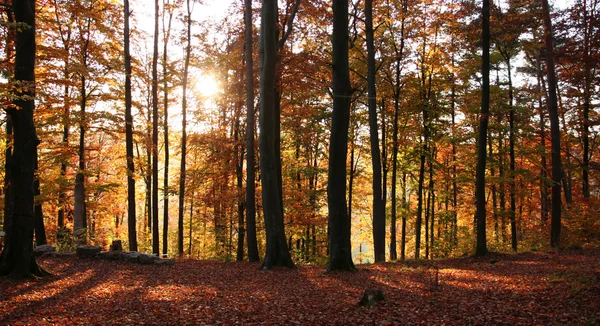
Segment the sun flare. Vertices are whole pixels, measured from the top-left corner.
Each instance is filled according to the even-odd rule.
[[[202,96],[207,97],[211,97],[220,91],[219,83],[217,82],[213,76],[209,75],[201,75],[199,79],[197,81],[196,88]]]

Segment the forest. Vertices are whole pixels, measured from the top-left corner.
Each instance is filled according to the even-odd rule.
[[[130,1],[96,0],[1,0],[0,37],[2,116],[3,240],[0,271],[43,274],[32,255],[33,247],[51,243],[60,252],[70,252],[82,245],[109,246],[113,240],[122,240],[124,249],[168,257],[221,261],[262,262],[261,269],[308,264],[327,266],[327,270],[353,270],[360,264],[506,253],[596,247],[600,239],[598,134],[600,15],[597,0],[556,1],[508,0],[341,1],[301,0],[232,1],[226,5],[211,1],[181,0]]]

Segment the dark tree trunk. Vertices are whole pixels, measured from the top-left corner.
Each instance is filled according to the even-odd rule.
[[[37,137],[33,119],[35,87],[35,77],[34,72],[36,51],[35,38],[35,5],[34,1],[13,0],[12,5],[16,22],[26,24],[32,28],[18,28],[16,35],[15,69],[14,74],[15,81],[20,83],[21,92],[15,92],[14,107],[6,109],[14,126],[14,141],[13,154],[9,163],[11,167],[11,183],[13,194],[11,204],[10,215],[5,217],[6,244],[0,256],[0,275],[6,275],[11,274],[17,277],[27,277],[48,275],[45,271],[38,266],[33,254],[34,210],[34,184],[37,147],[40,141]]]
[[[547,223],[550,207],[550,202],[548,194],[547,168],[546,147],[546,125],[542,97],[542,88],[543,74],[541,66],[541,51],[539,51],[536,59],[537,77],[538,105],[539,114],[540,140],[540,146],[541,150],[540,161],[541,166],[540,171],[540,181],[541,215],[541,220],[544,225]]]
[[[160,251],[159,242],[159,235],[158,214],[159,210],[158,181],[158,128],[159,124],[158,103],[158,58],[159,10],[159,1],[155,0],[155,12],[153,52],[152,67],[152,115],[153,119],[152,124],[152,203],[152,253],[158,256]]]
[[[187,95],[188,73],[191,54],[191,8],[190,4],[191,0],[187,0],[186,3],[187,12],[186,19],[186,38],[185,59],[183,75],[182,98],[182,126],[181,149],[181,156],[179,182],[178,215],[178,252],[179,256],[183,256],[184,250],[184,211],[186,166],[187,144]],[[190,213],[190,248],[189,253],[191,256],[191,210]]]
[[[348,51],[348,0],[334,0],[332,5],[333,11],[332,64],[333,109],[329,153],[328,186],[327,190],[328,196],[329,255],[328,271],[340,270],[345,271],[357,271],[352,261],[351,240],[351,221],[346,204],[346,162],[348,147],[348,133],[352,92],[349,74]]]
[[[236,261],[244,261],[244,244],[245,230],[244,223],[245,199],[243,193],[243,167],[245,151],[241,141],[240,120],[243,107],[241,102],[236,109],[234,127],[234,135],[235,149],[234,151],[236,163],[236,172],[237,202],[238,225],[237,226],[237,246]],[[243,84],[240,82],[240,95],[243,91]]]
[[[512,81],[511,64],[511,57],[507,55],[506,58],[509,89],[509,154],[510,176],[511,176],[510,183],[510,210],[511,232],[511,242],[512,250],[516,252],[518,247],[517,246],[516,214],[516,177],[515,154],[515,129],[514,122],[515,124],[514,109],[514,94]]]
[[[12,176],[11,165],[12,155],[14,143],[14,138],[12,122],[9,114],[6,119],[6,135],[7,139],[6,141],[5,158],[4,189],[4,211],[2,225],[1,225],[4,231],[6,228],[6,221],[7,217],[12,216],[12,198],[13,188],[11,185]]]
[[[245,28],[245,53],[246,75],[246,106],[247,110],[246,115],[247,126],[246,133],[247,162],[246,167],[246,225],[248,254],[248,260],[252,262],[259,261],[256,230],[255,179],[255,124],[254,101],[254,79],[253,56],[252,7],[252,0],[245,0],[245,14],[244,18]]]
[[[125,74],[125,122],[126,144],[127,166],[128,216],[128,238],[130,251],[137,251],[136,212],[136,202],[134,170],[135,172],[133,157],[133,124],[132,111],[131,76],[130,34],[129,17],[130,17],[129,0],[124,0],[124,52]]]
[[[168,116],[168,110],[169,100],[168,95],[169,91],[168,84],[168,64],[168,44],[170,37],[173,13],[173,9],[167,8],[169,5],[169,1],[163,1],[163,40],[163,56],[162,60],[163,70],[163,96],[164,118],[163,116],[165,158],[164,159],[163,198],[163,227],[162,242],[163,240],[162,252],[163,256],[167,256],[168,252],[168,238],[169,216],[169,139]],[[168,19],[167,26],[165,26],[165,19],[168,14]]]
[[[583,23],[582,25],[584,29],[584,52],[583,56],[584,66],[584,76],[583,80],[584,84],[584,99],[582,117],[582,134],[583,152],[582,181],[583,195],[585,200],[589,200],[590,196],[590,182],[589,178],[590,160],[590,119],[592,79],[591,73],[593,61],[590,55],[590,44],[591,40],[590,36],[592,27],[590,26],[592,23],[588,21],[588,16],[587,1],[583,0]]]
[[[375,262],[385,262],[385,202],[382,196],[382,171],[381,156],[379,144],[377,110],[376,77],[376,71],[372,9],[372,0],[365,0],[365,16],[368,72],[368,76],[367,80],[368,86],[369,130],[370,128],[370,143],[372,160],[373,176],[372,186],[373,192],[373,235]]]
[[[69,146],[70,118],[70,109],[68,101],[69,95],[69,86],[65,84],[64,88],[63,105],[64,105],[63,130],[63,135],[62,140],[63,150],[67,150]],[[57,218],[58,219],[57,224],[58,228],[61,229],[65,227],[65,207],[67,204],[67,200],[65,190],[62,186],[59,191],[58,207]],[[67,164],[66,160],[61,160],[61,166],[60,171],[61,181],[65,182],[67,169]],[[69,73],[67,68],[65,68],[65,73],[64,75],[65,79],[69,79]],[[64,63],[68,66],[68,61]]]
[[[47,244],[46,234],[45,229],[43,216],[42,203],[39,198],[41,193],[40,190],[40,181],[38,175],[36,174],[34,183],[35,201],[34,211],[35,215],[34,230],[35,228],[35,241],[37,246]],[[36,150],[35,165],[35,170],[38,171],[38,158]]]
[[[86,85],[86,79],[83,74],[80,79],[81,83],[80,123],[79,124],[80,129],[78,154],[79,158],[78,171],[76,175],[74,198],[74,234],[77,239],[83,243],[87,242],[87,219],[86,212],[85,189],[85,177],[84,173],[86,164],[85,157],[85,142],[86,120],[86,106],[87,102]],[[84,66],[86,65],[85,50],[84,51]]]
[[[279,145],[274,142],[278,138],[275,134],[277,127],[276,93],[275,89],[277,56],[277,19],[278,13],[276,0],[264,0],[262,5],[261,26],[260,70],[261,76],[260,86],[261,98],[261,104],[259,117],[260,129],[259,142],[263,205],[267,245],[265,259],[260,269],[267,270],[275,266],[294,267],[287,245],[279,184],[281,177],[278,173],[278,162],[277,149]]]
[[[546,62],[548,86],[548,97],[547,104],[549,112],[551,127],[552,155],[552,203],[551,234],[551,246],[554,248],[560,248],[561,216],[561,193],[562,171],[560,147],[560,134],[558,112],[558,107],[553,48],[553,34],[549,8],[547,0],[542,0],[543,21],[545,30]]]
[[[476,211],[475,218],[477,222],[476,252],[475,256],[482,256],[487,254],[486,231],[486,220],[485,181],[486,159],[487,132],[489,121],[490,87],[489,79],[490,63],[490,4],[489,0],[483,0],[482,9],[482,41],[483,45],[482,64],[482,103],[479,128],[478,145],[478,161],[476,171]]]
[[[405,25],[407,6],[407,1],[405,0],[403,4],[402,14],[400,47],[398,48],[395,42],[393,44],[396,57],[395,65],[394,106],[394,112],[392,144],[392,166],[391,213],[391,224],[390,255],[390,260],[397,260],[397,237],[396,233],[397,209],[397,200],[396,196],[397,185],[398,145],[398,139],[400,94],[403,86],[400,84],[401,72],[401,62],[403,58],[405,39]]]
[[[402,196],[402,204],[403,210],[401,224],[401,260],[405,260],[406,238],[406,226],[407,222],[406,220],[407,216],[408,206],[406,190],[406,181],[407,173],[403,171],[402,183],[403,187]]]

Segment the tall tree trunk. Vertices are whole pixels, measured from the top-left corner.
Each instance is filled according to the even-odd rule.
[[[4,165],[5,169],[4,178],[4,209],[3,213],[2,229],[6,231],[7,218],[12,215],[12,207],[13,197],[12,199],[13,187],[11,186],[12,174],[11,165],[12,155],[14,144],[14,140],[13,127],[10,115],[7,115],[6,120],[6,139],[5,160]],[[12,16],[12,12],[8,14]]]
[[[542,0],[543,19],[545,31],[546,60],[548,87],[548,97],[547,104],[549,112],[551,127],[552,155],[552,203],[551,234],[551,246],[554,248],[560,248],[561,216],[561,193],[562,171],[560,147],[560,135],[556,83],[553,48],[553,34],[549,8],[547,0]]]
[[[368,86],[369,130],[370,128],[370,143],[372,160],[373,176],[372,184],[373,196],[373,235],[375,262],[385,262],[385,202],[382,196],[382,173],[381,154],[379,145],[377,107],[376,80],[376,70],[374,40],[373,20],[372,13],[372,0],[365,0],[365,16],[366,34],[367,52],[368,74],[367,80]]]
[[[403,210],[401,220],[401,260],[405,260],[406,238],[406,230],[408,206],[407,196],[406,189],[406,181],[407,173],[403,171],[402,183],[403,187],[402,192],[402,206]]]
[[[435,200],[434,177],[434,170],[433,161],[436,158],[434,157],[432,161],[429,162],[429,192],[430,208],[429,206],[430,212],[429,214],[430,218],[430,226],[428,224],[427,227],[430,227],[429,236],[430,236],[430,244],[429,246],[430,250],[428,258],[433,259],[433,249],[435,241],[434,238],[434,234],[435,212]],[[434,150],[434,154],[435,156],[435,148]]]
[[[587,0],[583,0],[583,17],[584,39],[584,53],[583,57],[584,63],[584,76],[583,80],[584,84],[584,99],[582,117],[583,115],[582,124],[583,162],[582,171],[583,195],[585,200],[589,200],[590,196],[590,182],[589,178],[590,158],[590,141],[589,136],[590,130],[590,117],[592,78],[591,73],[593,60],[590,56],[590,35],[592,27],[587,28],[592,24],[588,20]]]
[[[35,216],[34,218],[35,240],[37,246],[38,246],[47,244],[46,233],[44,223],[42,205],[40,198],[41,191],[40,190],[40,182],[39,177],[36,173],[34,181],[34,187],[35,197],[34,212]],[[36,150],[35,165],[35,170],[38,171],[38,156]]]
[[[262,190],[263,207],[267,242],[266,255],[260,269],[267,270],[275,266],[281,266],[294,267],[287,245],[279,184],[281,177],[278,173],[278,165],[277,148],[279,144],[274,143],[277,138],[275,134],[278,116],[276,116],[276,93],[275,89],[277,57],[277,19],[278,13],[276,0],[264,0],[262,5],[260,55],[260,72],[261,78],[260,82],[261,104],[259,117],[260,129],[259,141],[260,155],[261,180],[263,185]]]
[[[510,210],[511,232],[511,240],[512,250],[516,252],[517,250],[517,240],[516,217],[516,178],[515,155],[515,129],[514,122],[515,124],[514,109],[514,94],[512,81],[511,62],[511,57],[507,55],[506,58],[509,89],[509,148],[510,170]]]
[[[45,271],[38,266],[33,254],[34,206],[34,189],[35,163],[38,141],[33,118],[35,86],[35,76],[34,72],[36,51],[35,50],[35,5],[34,1],[13,0],[12,5],[16,22],[24,24],[32,28],[18,28],[16,35],[16,45],[14,79],[21,84],[14,89],[15,93],[14,107],[7,109],[14,126],[14,141],[13,154],[9,163],[11,167],[10,183],[13,191],[11,215],[5,217],[6,244],[0,256],[0,275],[12,274],[17,277],[27,277],[48,275]],[[17,87],[21,90],[17,94]]]
[[[244,244],[245,230],[244,223],[245,199],[243,193],[243,167],[245,152],[243,145],[242,146],[240,121],[243,108],[243,103],[239,103],[235,111],[234,132],[234,137],[235,147],[234,154],[236,162],[235,164],[236,168],[237,206],[238,221],[237,230],[237,250],[236,261],[244,261]],[[239,85],[240,89],[238,93],[242,93],[243,84],[241,82]]]
[[[80,131],[79,136],[79,143],[78,156],[79,158],[78,171],[76,175],[74,199],[74,234],[78,241],[85,243],[87,242],[87,221],[85,195],[85,177],[84,173],[86,164],[85,157],[85,142],[86,120],[86,106],[87,102],[86,85],[86,79],[83,74],[80,79],[81,85],[80,121],[79,126]],[[85,51],[84,49],[84,66],[86,66]]]
[[[70,89],[68,85],[64,85],[63,102],[64,107],[63,112],[64,115],[63,120],[63,135],[62,140],[63,150],[67,150],[69,146],[70,118],[69,93]],[[67,204],[67,200],[65,190],[63,187],[60,187],[59,194],[57,218],[58,219],[57,224],[58,228],[61,229],[65,227],[65,207]],[[66,178],[67,166],[67,162],[63,159],[61,162],[60,175],[63,182]],[[64,78],[67,79],[69,78],[68,65],[68,59],[65,63],[65,69]]]
[[[456,137],[457,139],[456,130],[456,77],[453,73],[452,77],[451,96],[451,121],[452,125],[451,129],[452,137],[452,208],[452,243],[455,248],[458,244],[458,195],[457,172],[457,158]],[[454,52],[451,58],[452,65],[450,66],[454,67]]]
[[[332,59],[333,108],[329,152],[328,186],[327,190],[328,198],[329,256],[328,271],[340,270],[347,271],[357,271],[352,261],[351,240],[351,221],[346,204],[346,162],[348,147],[348,135],[352,89],[349,76],[348,47],[349,34],[348,29],[348,0],[333,0],[332,8],[333,12]]]
[[[187,95],[188,75],[191,52],[191,12],[192,14],[190,0],[186,0],[186,7],[187,11],[186,20],[186,38],[185,59],[183,76],[182,97],[182,126],[181,149],[181,156],[179,182],[178,218],[178,252],[179,256],[183,256],[184,250],[183,246],[184,222],[185,179],[186,175],[187,136]],[[191,256],[191,212],[190,215],[190,248],[189,253]]]
[[[395,63],[394,100],[394,112],[392,144],[392,166],[391,213],[391,224],[390,255],[390,260],[397,260],[397,238],[396,233],[397,207],[397,200],[396,195],[397,185],[398,145],[398,139],[400,94],[403,86],[400,84],[401,72],[401,62],[403,57],[405,38],[405,24],[407,8],[407,0],[403,1],[401,28],[400,35],[401,35],[400,46],[398,49],[394,38],[393,44],[396,57]]]
[[[128,238],[130,251],[137,251],[136,212],[136,197],[134,171],[135,171],[133,156],[133,122],[132,111],[131,76],[130,34],[129,18],[130,18],[129,0],[124,0],[124,52],[125,74],[125,122],[126,144],[127,167],[128,217]]]
[[[478,161],[476,171],[476,212],[475,216],[477,223],[476,251],[475,256],[482,256],[487,254],[486,231],[486,217],[485,184],[486,156],[487,132],[489,121],[490,89],[489,75],[490,67],[490,4],[489,0],[483,0],[482,9],[482,41],[483,45],[482,64],[482,75],[483,79],[482,88],[482,104],[479,128],[478,145]]]
[[[252,7],[252,0],[245,0],[245,10],[244,14],[245,32],[245,53],[246,75],[246,120],[247,124],[246,133],[246,146],[247,150],[246,165],[246,225],[248,254],[248,260],[252,262],[259,261],[256,230],[255,177],[255,124],[254,101],[254,71],[253,56]]]
[[[153,254],[158,255],[160,250],[159,245],[159,235],[158,214],[159,210],[158,181],[158,128],[159,124],[158,103],[158,56],[159,14],[159,0],[155,0],[154,25],[153,60],[152,58],[152,145],[152,210],[152,250]]]
[[[547,166],[546,147],[546,126],[544,109],[543,104],[543,93],[545,93],[545,85],[543,88],[543,75],[541,57],[541,50],[536,53],[535,63],[537,72],[537,84],[536,89],[538,93],[538,104],[540,143],[540,191],[541,213],[541,219],[542,225],[547,224],[550,207],[550,202],[548,194]]]
[[[168,64],[168,43],[170,38],[173,9],[170,9],[170,0],[163,0],[163,17],[162,21],[163,25],[163,56],[162,60],[163,70],[163,95],[164,119],[163,123],[164,131],[164,147],[165,151],[164,168],[163,191],[163,233],[162,238],[163,242],[162,251],[163,256],[167,256],[168,252],[168,238],[169,216],[169,139],[168,116],[168,109],[169,101],[168,96],[169,92],[168,83]],[[168,20],[166,28],[165,26],[165,19],[168,14]]]

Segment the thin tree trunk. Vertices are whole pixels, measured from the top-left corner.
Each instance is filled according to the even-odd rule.
[[[489,81],[490,61],[490,5],[489,0],[483,0],[482,9],[482,38],[483,42],[482,69],[482,75],[483,79],[482,88],[482,104],[479,128],[478,147],[478,161],[476,171],[476,212],[475,216],[477,223],[476,251],[475,256],[482,256],[487,254],[486,231],[486,213],[485,190],[486,150],[487,139],[486,140],[489,121],[490,87]]]
[[[158,103],[158,56],[159,14],[159,0],[155,0],[154,25],[153,60],[152,58],[152,145],[152,228],[152,250],[153,254],[158,255],[160,250],[159,243],[159,235],[158,214],[159,210],[158,181],[158,128],[159,124]]]
[[[517,250],[517,240],[516,217],[516,178],[515,155],[515,147],[514,104],[514,94],[512,81],[511,64],[511,56],[506,56],[507,69],[509,88],[509,147],[510,169],[510,209],[511,231],[511,240],[512,250],[516,252]]]
[[[191,0],[186,0],[186,7],[187,11],[186,20],[186,38],[185,59],[183,75],[182,98],[182,126],[181,149],[181,159],[180,164],[179,187],[178,214],[178,251],[179,257],[183,255],[184,214],[185,192],[186,163],[187,147],[187,95],[188,75],[191,52],[191,14],[192,12],[190,4]],[[190,246],[189,255],[191,255],[191,224],[190,227]],[[191,220],[191,212],[190,214],[190,222]]]
[[[137,251],[136,212],[136,197],[134,171],[135,171],[133,157],[133,119],[132,115],[131,72],[130,37],[130,30],[129,21],[130,15],[129,0],[124,0],[124,52],[125,74],[125,123],[127,166],[128,211],[128,238],[130,251]]]
[[[253,56],[252,7],[252,0],[245,0],[245,10],[244,14],[245,32],[245,53],[246,75],[246,120],[247,124],[246,133],[246,146],[247,150],[246,163],[246,224],[248,255],[248,260],[252,262],[260,261],[257,244],[256,225],[255,182],[255,124],[254,101],[254,71]]]
[[[591,90],[592,82],[591,69],[592,71],[592,59],[590,56],[590,30],[592,27],[588,28],[589,24],[588,19],[587,1],[583,0],[583,17],[584,39],[584,54],[583,58],[584,62],[584,76],[583,80],[584,84],[584,99],[582,116],[583,116],[582,122],[583,154],[582,179],[583,196],[585,200],[589,200],[590,196],[590,182],[589,178],[590,158],[590,141],[589,137],[590,129]]]
[[[370,128],[370,143],[372,160],[373,178],[372,182],[373,198],[372,202],[373,208],[373,235],[375,262],[385,262],[385,203],[382,197],[382,169],[381,156],[378,132],[376,81],[376,70],[372,8],[372,0],[365,0],[365,14],[366,36],[367,50],[368,76],[367,80],[368,86],[369,130]]]
[[[397,246],[396,227],[397,213],[396,209],[397,203],[396,193],[397,185],[398,145],[398,134],[400,95],[402,87],[400,84],[401,72],[401,60],[403,59],[405,38],[405,24],[407,8],[407,0],[403,1],[401,28],[400,34],[401,36],[399,50],[395,42],[393,42],[394,50],[396,55],[395,68],[394,102],[393,136],[392,163],[391,216],[391,224],[390,255],[390,260],[397,260]]]
[[[164,119],[163,123],[164,133],[164,147],[165,151],[164,168],[163,191],[163,234],[162,238],[163,242],[162,251],[163,256],[167,256],[168,252],[168,237],[169,215],[169,139],[168,116],[168,109],[169,101],[168,97],[169,93],[168,82],[168,43],[170,38],[173,10],[169,8],[170,4],[169,0],[163,0],[163,39],[163,56],[162,60],[163,70],[163,95]],[[165,28],[165,15],[168,15],[168,22]]]
[[[40,183],[39,176],[36,174],[34,181],[35,194],[34,209],[34,218],[35,240],[37,246],[38,246],[47,244],[46,233],[44,223],[44,218],[42,208],[42,203],[40,200]],[[36,151],[35,164],[35,168],[37,172],[38,169],[38,156]]]

